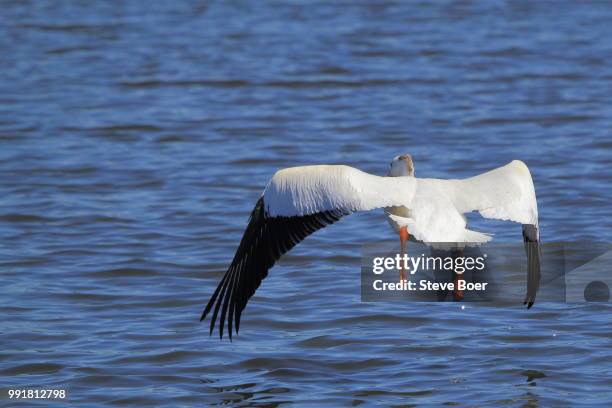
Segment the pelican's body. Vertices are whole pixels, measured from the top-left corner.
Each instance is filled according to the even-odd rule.
[[[465,213],[478,211],[483,217],[514,221],[523,224],[523,237],[526,243],[539,241],[538,216],[535,191],[529,170],[523,162],[516,160],[504,166],[470,178],[453,180],[418,178],[414,177],[414,167],[410,155],[394,157],[387,177],[376,176],[345,165],[323,165],[296,167],[279,170],[271,179],[254,209],[245,233],[230,267],[211,298],[202,316],[203,320],[215,304],[211,325],[211,332],[221,309],[220,336],[228,313],[228,332],[231,338],[233,322],[238,332],[241,313],[247,302],[278,258],[310,234],[353,212],[383,208],[390,225],[399,234],[403,252],[409,236],[428,244],[443,243],[482,243],[491,240],[490,235],[468,229]],[[525,302],[532,306],[539,281],[539,259],[536,252],[526,246],[529,261],[528,288]]]
[[[414,177],[414,167],[411,155],[402,155],[400,156],[396,156],[392,161],[387,176],[392,177]],[[402,227],[402,224],[394,217],[398,217],[402,219],[408,219],[412,218],[411,213],[409,208],[405,206],[393,206],[385,208],[385,216],[394,231],[399,234]]]

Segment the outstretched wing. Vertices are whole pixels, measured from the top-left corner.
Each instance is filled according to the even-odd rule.
[[[486,218],[514,221],[523,224],[523,239],[528,260],[527,293],[524,302],[529,308],[533,305],[540,281],[540,258],[537,202],[532,177],[527,167],[523,162],[515,160],[506,165],[474,177],[458,180],[418,179],[415,195],[412,201],[411,218],[404,218],[388,215],[397,222],[412,225],[410,231],[416,238],[429,243],[439,242],[444,239],[450,242],[485,242],[491,239],[488,235],[466,229],[466,220],[463,214],[476,211]]]
[[[252,212],[245,232],[231,264],[208,303],[202,315],[201,321],[212,311],[210,330],[212,335],[219,312],[219,335],[223,336],[224,325],[227,320],[228,334],[231,340],[233,324],[238,334],[241,315],[249,299],[267,275],[269,270],[280,257],[312,233],[337,221],[342,217],[356,211],[363,211],[395,205],[404,205],[412,199],[416,183],[414,177],[378,177],[347,166],[306,166],[280,170],[272,178]]]
[[[462,213],[477,211],[485,218],[507,220],[537,226],[538,222],[538,212],[535,191],[531,175],[527,167],[523,162],[516,160],[506,165],[485,173],[469,178],[461,180],[449,180],[453,188],[451,198],[458,211]]]
[[[451,181],[453,187],[452,200],[457,209],[462,213],[477,211],[486,218],[514,221],[523,224],[523,237],[528,260],[527,287],[527,292],[524,302],[529,308],[533,305],[540,282],[540,262],[538,212],[536,196],[532,178],[528,168],[523,162],[516,160],[504,166],[471,178]]]

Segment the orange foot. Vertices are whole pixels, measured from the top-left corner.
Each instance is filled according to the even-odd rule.
[[[463,290],[459,290],[459,282],[460,280],[464,282],[464,280],[460,278],[458,274],[455,274],[454,283],[454,299],[455,301],[459,301],[463,300],[464,296],[463,295]]]

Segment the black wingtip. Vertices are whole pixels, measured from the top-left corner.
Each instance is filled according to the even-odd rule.
[[[541,277],[541,273],[539,239],[539,233],[536,225],[527,224],[523,224],[523,237],[525,249],[527,256],[527,292],[523,303],[529,310],[533,305],[539,288]]]
[[[350,212],[339,209],[304,215],[286,217],[282,216],[275,217],[266,215],[265,205],[263,195],[257,202],[251,214],[247,226],[231,264],[208,303],[200,320],[203,321],[210,313],[210,337],[212,335],[218,322],[219,338],[223,339],[223,330],[227,329],[227,335],[231,342],[234,332],[238,336],[240,325],[241,315],[247,303],[267,275],[269,270],[281,256],[311,234],[320,229],[337,221]]]

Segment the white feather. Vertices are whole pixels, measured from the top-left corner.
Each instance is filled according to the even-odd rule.
[[[525,224],[538,225],[538,211],[535,190],[529,168],[521,161],[516,160],[504,166],[471,178],[463,180],[456,184],[454,198],[459,211],[466,212],[477,210],[485,218],[508,220]]]
[[[506,165],[474,177],[460,180],[417,179],[417,187],[412,201],[407,209],[409,213],[400,214],[396,211],[387,211],[387,216],[395,230],[404,225],[408,226],[409,233],[424,242],[472,242],[477,243],[486,242],[492,238],[488,235],[467,229],[467,221],[463,214],[477,210],[483,217],[518,222],[524,224],[538,224],[537,203],[532,178],[526,165],[519,161],[514,161]],[[398,215],[402,216],[407,219],[399,220]]]
[[[397,231],[402,226],[408,226],[410,235],[426,243],[441,242],[486,242],[491,239],[490,235],[467,229],[467,221],[463,214],[477,210],[484,217],[537,225],[538,221],[537,203],[533,183],[527,166],[518,160],[474,177],[460,180],[422,179],[409,176],[399,177],[381,177],[369,174],[348,166],[338,165],[323,165],[288,168],[278,171],[270,181],[263,194],[268,216],[299,216],[328,211],[342,211],[347,213],[385,207],[388,220]]]
[[[395,205],[406,205],[410,203],[415,189],[416,181],[413,177],[381,177],[369,174],[349,166],[339,165],[318,165],[283,169],[277,172],[270,181],[264,192],[264,202],[266,206],[266,212],[271,216],[298,216],[333,210],[339,210],[349,212],[371,210],[377,208]]]

